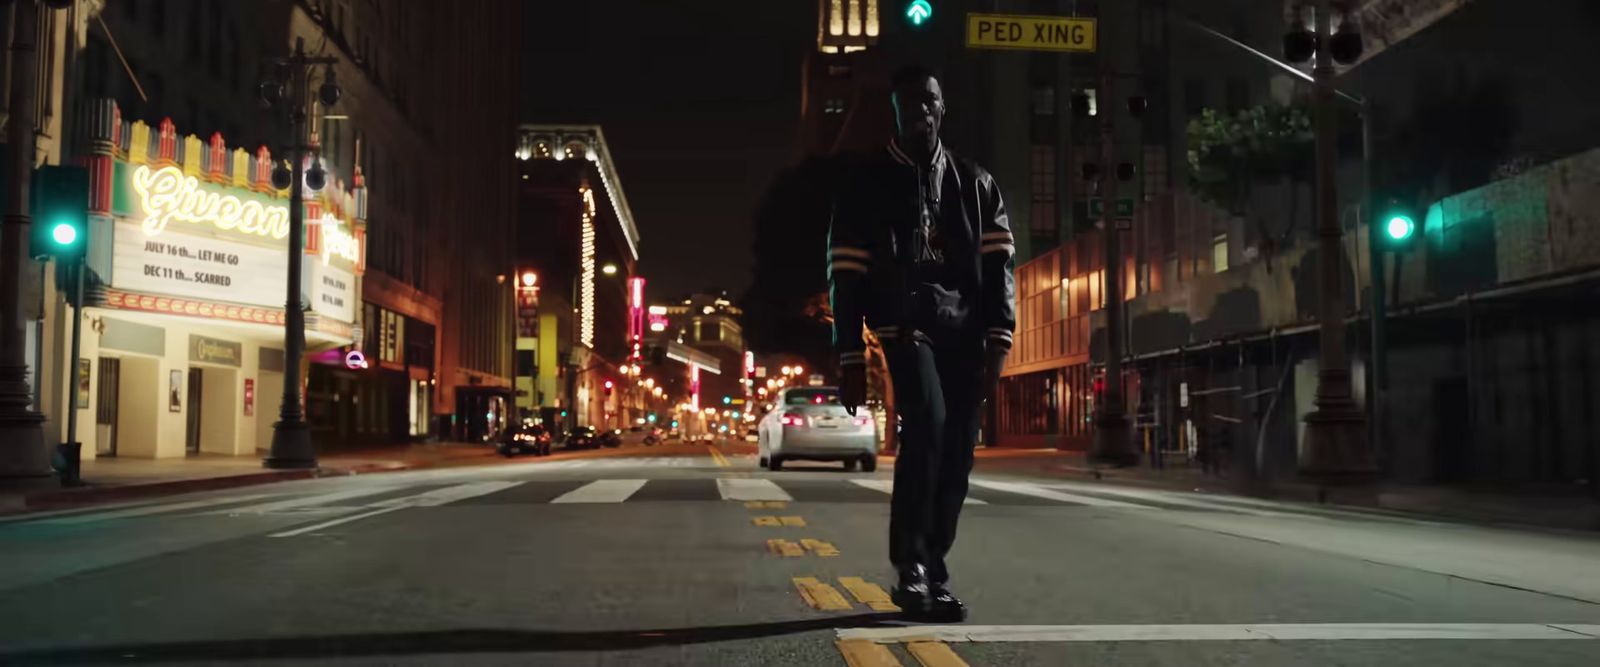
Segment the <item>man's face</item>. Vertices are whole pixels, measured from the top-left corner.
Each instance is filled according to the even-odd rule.
[[[902,84],[895,89],[892,99],[895,109],[898,135],[902,141],[910,144],[932,146],[939,133],[945,111],[945,107],[940,86],[936,79],[929,77],[918,82]]]

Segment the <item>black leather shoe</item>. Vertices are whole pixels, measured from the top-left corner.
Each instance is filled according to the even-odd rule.
[[[924,567],[921,564],[900,568],[898,581],[890,594],[891,601],[902,610],[905,615],[912,618],[926,617],[931,612],[933,605],[930,584]]]
[[[963,603],[948,590],[943,582],[930,583],[930,609],[927,617],[934,622],[945,623],[955,623],[964,622],[967,618],[967,611]]]

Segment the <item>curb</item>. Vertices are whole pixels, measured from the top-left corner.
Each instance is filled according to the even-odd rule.
[[[346,468],[326,468],[274,471],[149,483],[97,487],[91,486],[69,489],[58,489],[24,494],[22,498],[22,511],[74,507],[126,500],[133,500],[200,491],[216,490],[325,477],[337,477],[412,469],[408,464],[362,464]]]

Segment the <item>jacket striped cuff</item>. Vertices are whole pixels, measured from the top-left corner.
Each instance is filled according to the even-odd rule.
[[[999,327],[993,327],[988,330],[988,338],[990,342],[1001,344],[1009,348],[1013,342],[1013,332],[1007,328]]]
[[[981,250],[982,254],[1002,252],[1009,254],[1015,254],[1014,238],[1011,232],[1002,231],[985,233],[980,236]]]
[[[873,329],[873,333],[882,341],[899,340],[901,333],[900,327],[895,326],[888,326]]]
[[[830,249],[830,270],[835,273],[843,271],[852,271],[860,273],[867,273],[871,256],[870,252],[862,248],[841,246]]]
[[[864,352],[842,352],[840,355],[840,363],[845,366],[854,365],[865,365],[866,361]]]

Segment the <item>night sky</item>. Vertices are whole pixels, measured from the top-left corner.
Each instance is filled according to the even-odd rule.
[[[659,0],[587,0],[531,3],[527,12],[531,25],[525,36],[523,119],[527,122],[601,123],[605,131],[641,236],[641,274],[647,278],[650,301],[661,301],[706,288],[726,289],[735,298],[744,291],[750,276],[751,211],[774,173],[793,160],[799,105],[801,57],[815,42],[815,0],[698,0],[694,2],[663,2]]]

